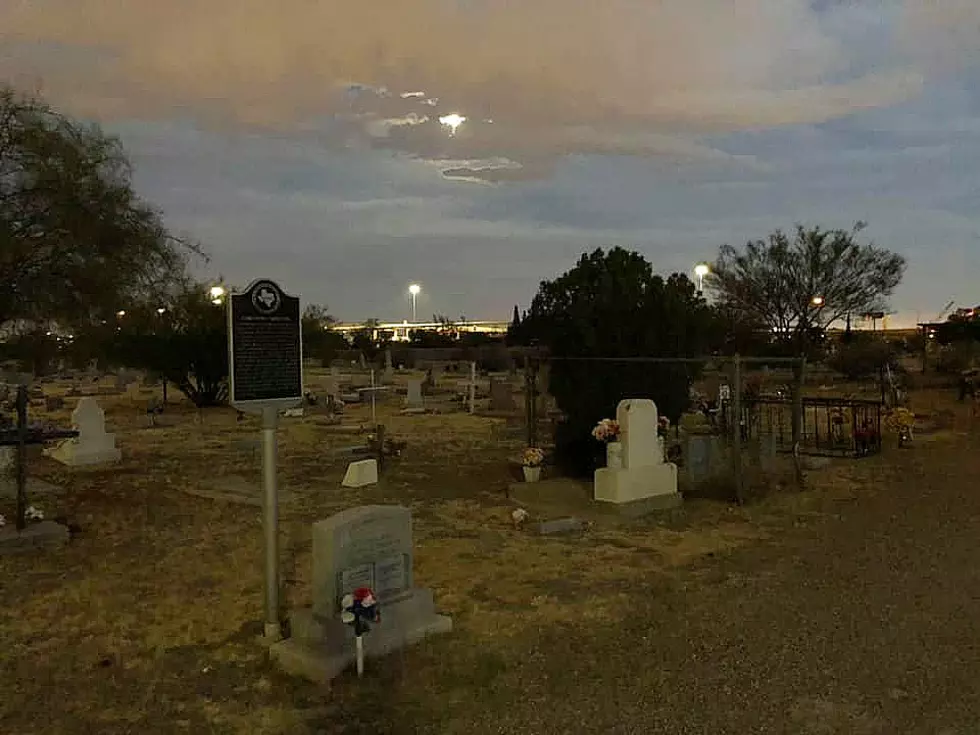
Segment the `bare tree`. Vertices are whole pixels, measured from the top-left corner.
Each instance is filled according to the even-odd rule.
[[[905,270],[905,258],[872,244],[859,244],[855,237],[867,226],[859,221],[852,230],[824,230],[818,227],[808,228],[798,225],[793,236],[777,229],[764,240],[750,241],[741,252],[728,245],[723,246],[707,280],[708,287],[717,297],[722,307],[740,316],[744,322],[757,324],[771,331],[776,338],[786,340],[803,350],[812,333],[850,316],[884,309],[886,300],[900,282]]]
[[[200,251],[193,245],[169,235],[158,213],[134,193],[130,179],[130,166],[119,143],[94,126],[84,125],[59,113],[39,99],[18,94],[13,89],[0,87],[0,283],[0,326],[19,320],[77,323],[105,317],[133,302],[164,295],[184,285],[187,259]]]

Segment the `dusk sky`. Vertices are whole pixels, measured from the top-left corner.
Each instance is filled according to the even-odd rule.
[[[980,0],[386,0],[374,3],[304,0],[6,0],[0,3],[0,76],[74,114],[96,120],[121,137],[134,164],[137,189],[162,210],[171,229],[199,240],[214,257],[207,273],[241,284],[268,275],[307,301],[323,303],[342,320],[409,318],[408,283],[420,282],[419,314],[506,320],[515,302],[526,308],[539,283],[571,267],[581,251],[619,244],[639,250],[664,274],[713,258],[720,243],[738,244],[796,222],[843,228],[865,219],[867,237],[908,257],[908,273],[893,301],[897,323],[933,318],[949,299],[968,307],[980,302]],[[456,127],[439,122],[452,113],[467,118]]]

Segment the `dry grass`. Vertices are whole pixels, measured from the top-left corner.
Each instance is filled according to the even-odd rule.
[[[341,680],[330,693],[280,675],[268,664],[256,636],[261,615],[261,523],[260,509],[188,495],[181,488],[206,486],[236,474],[258,485],[259,463],[231,443],[258,436],[254,419],[239,423],[230,409],[199,413],[183,404],[169,409],[166,426],[150,429],[134,397],[101,399],[124,456],[116,467],[70,471],[42,459],[31,471],[66,489],[63,500],[34,499],[50,515],[64,513],[83,528],[66,550],[0,559],[0,687],[0,731],[15,733],[202,733],[277,733],[360,732],[348,719],[356,715],[376,732],[442,730],[447,714],[464,707],[492,707],[498,696],[516,696],[524,685],[514,663],[541,654],[529,647],[527,631],[542,628],[580,631],[619,622],[638,578],[649,589],[671,589],[691,578],[691,564],[767,538],[787,517],[826,512],[824,498],[863,487],[861,463],[838,463],[810,479],[823,493],[772,497],[747,509],[696,501],[670,516],[631,522],[602,517],[588,533],[565,537],[537,537],[512,527],[506,489],[510,479],[507,464],[521,446],[519,435],[505,420],[453,415],[401,417],[391,405],[378,408],[390,434],[409,442],[403,457],[392,462],[378,486],[353,491],[339,487],[346,460],[330,456],[331,449],[364,442],[355,432],[371,418],[366,407],[348,411],[346,435],[316,416],[284,420],[280,438],[280,476],[294,500],[283,508],[284,576],[289,604],[309,603],[310,523],[339,509],[364,502],[398,502],[412,507],[416,520],[416,581],[435,590],[438,606],[455,619],[457,633],[390,658],[363,683]],[[68,410],[51,417],[67,423]]]

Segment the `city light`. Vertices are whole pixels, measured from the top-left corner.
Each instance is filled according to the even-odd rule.
[[[824,298],[821,296],[814,296],[811,300],[811,302],[814,306],[819,307],[823,306],[825,302]]]
[[[702,263],[695,265],[694,272],[697,278],[697,289],[699,293],[704,291],[704,279],[710,272],[709,265]]]
[[[117,317],[121,318],[125,316],[127,311],[123,310],[119,310],[116,314]]]
[[[226,293],[226,289],[219,285],[210,287],[209,295],[213,304],[217,305],[221,304]]]
[[[421,291],[421,287],[417,284],[410,284],[408,291],[412,298],[412,321],[413,323],[417,322],[417,297]]]

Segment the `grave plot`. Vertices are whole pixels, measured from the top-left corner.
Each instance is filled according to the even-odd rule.
[[[28,421],[29,391],[26,385],[16,387],[14,402],[15,422],[0,413],[0,503],[14,496],[12,523],[8,524],[5,515],[0,526],[0,553],[15,553],[46,545],[58,545],[68,541],[69,531],[67,526],[44,519],[43,511],[29,502],[32,497],[52,500],[58,493],[58,489],[51,484],[32,480],[28,476],[28,447],[42,445],[53,440],[74,441],[79,434],[78,430],[67,430]]]

